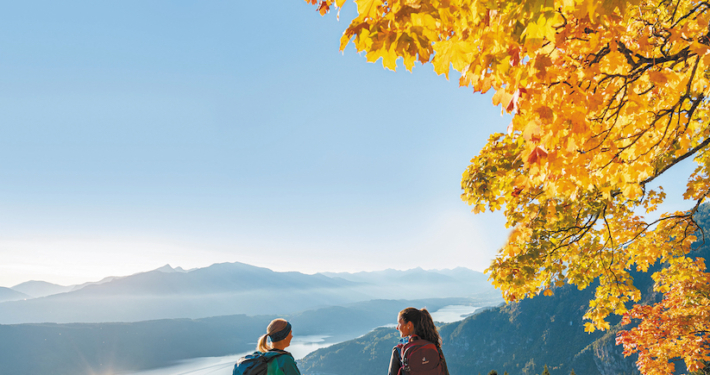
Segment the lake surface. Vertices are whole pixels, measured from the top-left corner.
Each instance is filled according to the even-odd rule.
[[[246,352],[222,357],[206,357],[190,359],[181,361],[173,366],[131,373],[130,375],[231,375],[236,361],[247,354],[251,354],[253,351]],[[318,349],[332,345],[339,341],[329,341],[329,336],[317,335],[311,336],[295,336],[287,350],[293,355],[296,360],[301,359],[310,353]]]
[[[450,323],[462,320],[468,316],[474,313],[479,307],[468,306],[462,305],[450,305],[445,307],[430,314],[435,322]]]
[[[481,307],[477,307],[462,305],[450,305],[442,308],[441,309],[431,313],[432,317],[435,322],[446,323],[450,323],[462,320],[469,316]],[[397,326],[396,322],[390,324],[386,324],[380,327],[391,327],[393,328]]]
[[[173,366],[131,373],[125,375],[231,375],[234,365],[239,358],[253,351],[248,352],[220,357],[207,357],[190,359],[181,361]],[[342,342],[341,340],[331,338],[330,336],[316,335],[312,336],[294,336],[291,344],[287,350],[292,353],[296,360],[301,359],[315,350]],[[443,308],[432,313],[434,320],[438,322],[449,323],[462,320],[469,315],[476,311],[478,307],[459,305],[451,305]],[[395,327],[396,324],[386,325]]]

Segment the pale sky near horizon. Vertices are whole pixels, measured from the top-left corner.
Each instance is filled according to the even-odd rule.
[[[302,0],[274,2],[232,1],[122,1],[10,2],[3,5],[0,20],[0,284],[6,288],[31,279],[71,284],[146,271],[167,264],[190,268],[237,261],[278,270],[303,272],[465,267],[482,271],[508,235],[501,214],[473,215],[459,197],[461,174],[492,132],[504,132],[509,120],[485,97],[433,73],[430,65],[392,72],[369,63],[350,46],[343,54],[338,51],[340,36],[354,13],[354,4],[348,1],[338,22],[334,14],[323,17]]]

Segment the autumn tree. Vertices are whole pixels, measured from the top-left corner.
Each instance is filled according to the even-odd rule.
[[[548,368],[546,364],[544,365],[544,369],[541,375],[550,375],[549,369]]]
[[[710,134],[707,93],[710,76],[710,3],[696,0],[354,0],[358,13],[341,36],[341,50],[351,42],[371,63],[381,59],[384,67],[395,71],[399,62],[410,71],[416,62],[432,64],[435,71],[449,78],[451,69],[457,71],[459,85],[472,87],[475,92],[495,91],[492,101],[514,117],[505,132],[495,132],[462,175],[463,198],[476,212],[504,210],[511,235],[487,271],[508,302],[552,292],[554,287],[569,283],[583,289],[598,280],[594,297],[585,316],[586,330],[609,329],[608,314],[624,314],[624,322],[637,321],[637,327],[620,333],[617,341],[624,346],[625,354],[639,352],[638,366],[644,374],[670,374],[674,369],[672,358],[682,358],[690,371],[699,371],[710,358],[710,278],[703,259],[689,254],[698,229],[693,216],[710,191]],[[667,198],[657,179],[685,159],[693,159],[698,166],[688,178],[684,197],[688,203],[684,210],[651,214]],[[630,305],[641,296],[630,275],[631,270],[647,271],[654,263],[664,266],[653,274],[655,290],[663,295],[662,301],[652,306]],[[342,6],[346,0],[308,0],[323,14]]]

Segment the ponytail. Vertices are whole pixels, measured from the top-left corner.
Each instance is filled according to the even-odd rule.
[[[422,308],[421,310],[411,307],[402,310],[399,314],[405,322],[412,322],[414,327],[414,333],[420,338],[433,343],[440,349],[442,341],[435,325],[432,317],[426,308]]]
[[[422,308],[420,311],[421,313],[420,318],[420,322],[419,326],[415,330],[420,337],[435,344],[440,349],[442,341],[437,329],[435,325],[432,317],[426,308]]]
[[[266,334],[261,336],[258,341],[257,345],[256,350],[263,353],[273,349],[273,345],[269,344],[267,340],[271,335],[275,341],[279,341],[285,338],[285,336],[289,333],[291,329],[290,323],[284,319],[273,319],[267,328]]]
[[[265,334],[259,338],[256,349],[258,351],[264,353],[270,350],[270,346],[267,341],[268,336],[269,335]]]

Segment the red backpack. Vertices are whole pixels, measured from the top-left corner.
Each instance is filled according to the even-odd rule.
[[[413,336],[407,344],[399,344],[398,349],[400,350],[401,366],[397,375],[440,375],[444,374],[439,351],[435,344],[425,340],[420,339],[416,336]]]

